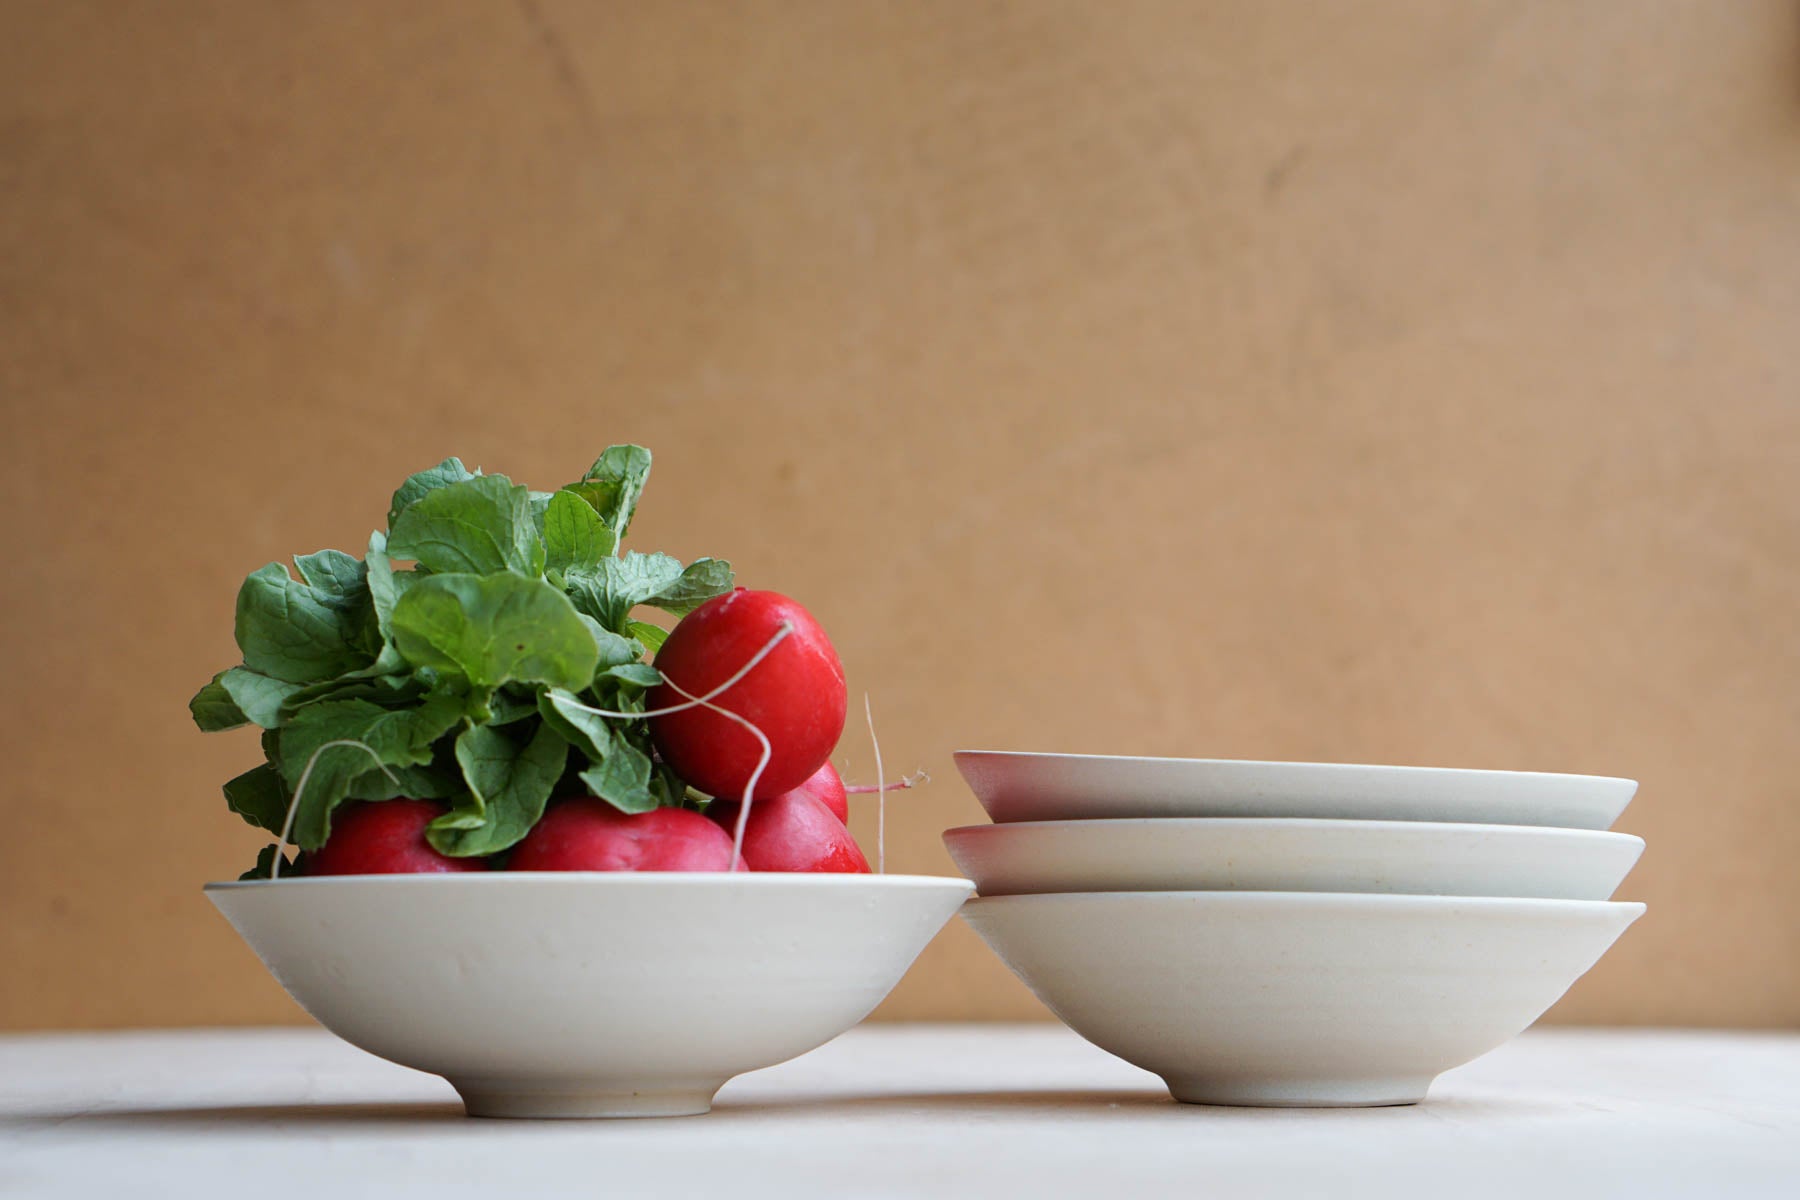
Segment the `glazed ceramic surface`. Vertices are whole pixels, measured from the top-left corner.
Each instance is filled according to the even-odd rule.
[[[1167,817],[1262,817],[1425,821],[1547,826],[1602,830],[1611,827],[1637,790],[1633,780],[1597,776],[1399,766],[1130,757],[965,750],[955,754],[956,765],[994,822]]]
[[[1311,893],[1139,892],[994,897],[973,900],[963,916],[1055,1015],[1094,1044],[1164,1078],[1177,1100],[1224,1105],[1313,1106],[1405,1104],[1421,1100],[1435,1075],[1489,1051],[1524,1029],[1563,994],[1644,910],[1640,903]]]
[[[985,896],[1057,892],[1214,890],[1388,893],[1602,900],[1609,898],[1643,851],[1643,839],[1620,833],[1540,827],[1370,821],[1168,818],[1009,823],[950,829],[942,837],[955,862]]]
[[[734,1075],[796,1057],[855,1025],[877,1005],[973,889],[966,880],[915,876],[493,872],[487,874],[341,877],[208,885],[207,894],[300,1005],[344,1039],[382,1058],[450,1079],[472,1115],[533,1117],[656,1116],[706,1112],[717,1089]]]

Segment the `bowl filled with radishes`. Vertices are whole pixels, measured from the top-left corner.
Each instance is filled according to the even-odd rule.
[[[868,1015],[973,890],[965,879],[874,873],[847,826],[847,789],[828,759],[846,723],[844,670],[825,632],[800,604],[776,592],[738,587],[728,562],[621,550],[652,460],[641,446],[613,446],[574,484],[540,493],[451,459],[405,480],[362,557],[330,549],[252,572],[237,596],[234,633],[244,661],[212,678],[189,704],[202,731],[260,727],[262,761],[223,785],[229,808],[273,839],[237,882],[209,884],[205,892],[298,1003],[327,1027],[373,1054],[450,1079],[473,1116],[640,1116],[703,1113],[726,1079],[810,1051]]]

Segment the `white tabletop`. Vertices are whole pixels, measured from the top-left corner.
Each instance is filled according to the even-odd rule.
[[[806,1057],[729,1083],[710,1116],[640,1121],[522,1122],[467,1120],[447,1083],[369,1057],[319,1030],[226,1030],[0,1037],[0,1197],[223,1195],[238,1200],[367,1196],[505,1197],[568,1193],[630,1197],[986,1196],[1345,1196],[1659,1196],[1800,1197],[1800,1035],[1540,1030],[1438,1080],[1427,1103],[1413,1108],[1312,1111],[1192,1107],[1171,1102],[1157,1080],[1053,1026],[864,1026]]]

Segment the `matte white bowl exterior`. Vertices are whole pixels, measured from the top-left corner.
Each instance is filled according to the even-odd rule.
[[[880,1002],[973,889],[966,880],[915,876],[496,872],[488,874],[355,876],[207,885],[206,893],[299,1004],[337,1035],[382,1058],[449,1078],[472,1115],[532,1117],[645,1116],[705,1113],[717,1089],[732,1076],[796,1057],[855,1025]]]
[[[1192,890],[1384,893],[1607,900],[1639,858],[1643,839],[1620,833],[1541,827],[1343,820],[1166,818],[1009,823],[948,829],[942,836],[951,856],[984,896],[1085,891],[1169,891]]]
[[[1564,827],[1603,830],[1611,826],[1636,792],[1636,781],[1598,776],[1400,766],[1133,757],[964,750],[955,754],[956,766],[995,822],[1174,817],[1259,817],[1396,820]]]
[[[1413,896],[1224,892],[1138,892],[976,898],[962,915],[1057,1017],[1099,1047],[1163,1077],[1178,1101],[1260,1106],[1382,1105],[1418,1102],[1436,1075],[1493,1049],[1526,1028],[1589,969],[1645,907],[1637,903]]]

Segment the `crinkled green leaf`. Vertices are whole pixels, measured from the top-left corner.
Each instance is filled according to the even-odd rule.
[[[387,519],[390,531],[402,513],[429,492],[449,485],[477,477],[466,469],[458,457],[450,457],[436,466],[410,476],[393,495]]]
[[[653,624],[636,620],[631,620],[626,623],[625,633],[643,645],[649,653],[653,654],[660,649],[669,636],[669,631]]]
[[[341,607],[353,607],[367,591],[366,570],[363,562],[342,551],[328,549],[295,558],[295,562],[302,579],[328,602]]]
[[[594,570],[603,558],[612,556],[617,545],[617,536],[602,520],[591,504],[573,492],[559,490],[548,502],[543,527],[546,569],[564,573],[574,570]]]
[[[233,778],[222,787],[229,808],[251,825],[279,835],[285,818],[290,795],[274,766],[266,762]]]
[[[620,541],[624,539],[651,469],[652,457],[649,449],[634,445],[615,445],[607,449],[595,462],[581,480],[566,488],[589,502]]]
[[[246,667],[263,675],[294,683],[308,683],[331,678],[364,665],[374,656],[364,649],[365,636],[360,611],[291,578],[283,564],[271,563],[251,574],[239,591],[236,608],[236,637]]]
[[[416,707],[391,711],[361,699],[323,701],[303,708],[279,731],[278,759],[282,777],[298,794],[292,840],[306,850],[319,848],[329,835],[331,813],[362,777],[386,767],[424,766],[432,762],[432,744],[464,718],[468,698],[445,690],[427,695]]]
[[[504,475],[485,475],[432,490],[402,512],[391,530],[386,550],[391,557],[413,559],[433,573],[469,573],[483,575],[509,571],[536,580],[544,571],[544,547],[531,516],[528,489],[513,484]]]
[[[731,591],[734,583],[734,574],[730,563],[724,559],[701,558],[688,565],[673,583],[642,602],[678,616],[684,616],[708,600]]]
[[[215,732],[239,727],[249,723],[248,717],[241,710],[223,685],[222,678],[225,673],[221,672],[199,690],[189,701],[190,715],[201,732]]]
[[[577,608],[595,619],[608,630],[622,634],[626,632],[632,608],[675,586],[684,572],[680,561],[662,553],[645,554],[629,552],[621,557],[603,559],[593,572],[570,572],[566,579],[569,595]]]
[[[251,722],[265,729],[276,728],[284,701],[295,692],[302,690],[302,685],[273,678],[242,667],[234,667],[220,675],[218,681],[245,717]]]
[[[470,726],[456,740],[455,754],[470,792],[467,800],[430,826],[426,837],[441,853],[462,857],[486,855],[505,850],[523,838],[540,817],[563,771],[569,746],[549,726],[538,724],[529,740],[518,740],[487,726]]]
[[[580,778],[593,794],[628,814],[643,812],[659,807],[658,797],[651,791],[652,761],[646,753],[622,738],[615,739],[603,762],[580,772]]]
[[[396,645],[412,664],[455,673],[481,689],[492,689],[511,681],[538,682],[579,691],[590,684],[597,663],[598,647],[567,596],[548,583],[508,574],[487,575],[443,574],[421,578],[406,591],[395,608],[392,621]]]

